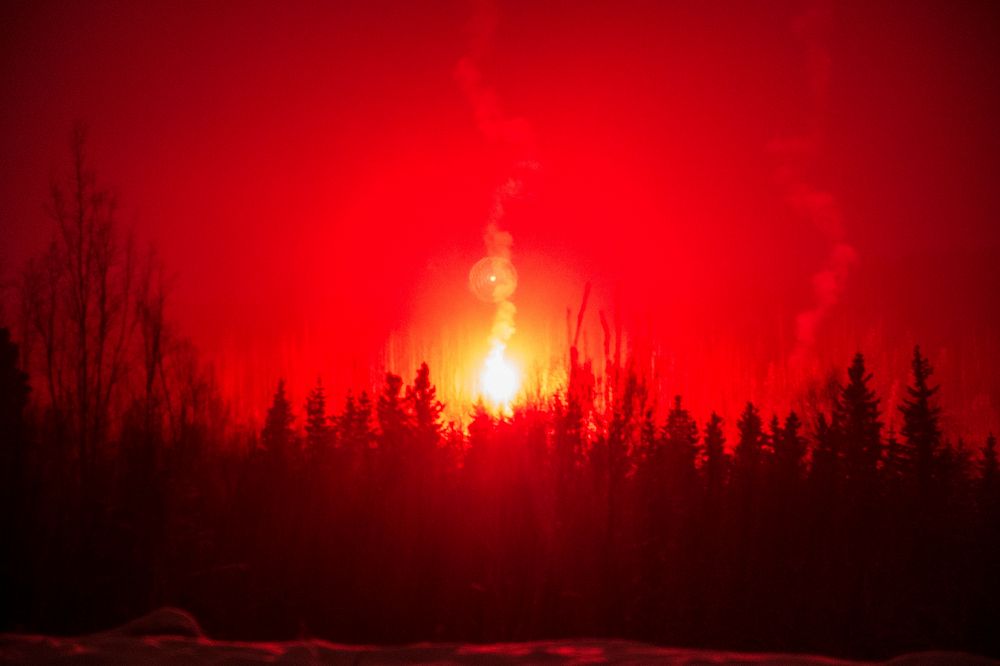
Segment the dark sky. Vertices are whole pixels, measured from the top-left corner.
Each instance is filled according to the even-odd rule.
[[[519,327],[511,350],[533,363],[564,340],[564,308],[578,303],[585,281],[595,284],[587,348],[599,356],[596,310],[612,311],[616,292],[630,333],[658,351],[657,373],[664,389],[691,395],[696,410],[785,393],[782,369],[797,346],[796,316],[818,306],[812,277],[829,266],[832,245],[842,241],[856,254],[833,301],[824,307],[809,353],[820,370],[843,366],[858,347],[871,355],[890,399],[905,376],[909,344],[921,340],[951,385],[950,412],[972,429],[1000,428],[1000,307],[997,302],[1000,205],[1000,98],[998,10],[992,2],[604,2],[501,2],[491,9],[465,2],[169,2],[6,2],[0,10],[0,164],[0,268],[9,279],[50,233],[43,206],[51,173],[65,163],[68,134],[76,118],[89,123],[95,165],[120,196],[122,219],[158,245],[175,279],[173,313],[178,325],[218,362],[229,390],[257,401],[280,373],[290,376],[297,391],[318,372],[335,385],[363,382],[384,355],[388,336],[394,365],[410,365],[414,356],[454,360],[456,344],[475,356],[492,313],[465,292],[465,273],[483,252],[482,233],[494,190],[511,172],[511,150],[484,137],[453,72],[470,47],[469,19],[486,11],[497,18],[479,69],[507,115],[531,126],[539,170],[502,223],[514,236]],[[781,171],[791,164],[795,182],[828,194],[842,227],[834,236],[794,203]],[[774,151],[775,144],[809,138],[806,160]],[[817,12],[823,19],[803,36],[802,21]]]

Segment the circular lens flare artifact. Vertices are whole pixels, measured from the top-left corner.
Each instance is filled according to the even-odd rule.
[[[503,257],[487,256],[476,262],[469,271],[469,288],[476,297],[485,302],[498,303],[509,299],[516,289],[518,280],[517,272],[510,260]]]

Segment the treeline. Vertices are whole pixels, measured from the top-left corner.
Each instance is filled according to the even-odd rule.
[[[138,258],[114,222],[114,205],[87,167],[82,134],[76,135],[73,170],[52,196],[57,231],[51,248],[25,271],[18,311],[20,347],[0,328],[0,513],[0,630],[70,633],[103,629],[165,604],[192,610],[213,636],[263,640],[312,635],[344,642],[495,641],[568,636],[611,636],[687,645],[763,650],[799,650],[872,657],[928,647],[999,654],[1000,487],[995,438],[968,447],[942,434],[931,364],[915,349],[908,397],[899,408],[900,432],[890,431],[860,354],[854,358],[834,399],[818,413],[771,416],[749,403],[735,422],[733,442],[718,414],[698,423],[676,396],[662,421],[641,377],[615,363],[596,401],[594,375],[572,350],[567,390],[499,417],[477,406],[466,429],[445,423],[426,365],[409,384],[390,373],[378,393],[350,395],[333,410],[319,384],[299,410],[280,383],[260,432],[235,426],[197,357],[168,324],[164,285],[148,256]]]

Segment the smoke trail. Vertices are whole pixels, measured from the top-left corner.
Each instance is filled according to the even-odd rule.
[[[480,62],[488,49],[497,23],[497,9],[488,2],[477,3],[477,11],[468,25],[470,39],[468,53],[458,60],[454,73],[463,93],[473,110],[478,128],[489,141],[500,145],[511,152],[513,160],[510,176],[496,188],[484,233],[484,240],[487,256],[510,262],[512,257],[513,236],[500,226],[510,202],[522,195],[525,189],[525,179],[539,168],[535,156],[535,142],[531,126],[525,119],[506,115],[495,90],[484,82]],[[487,364],[501,359],[508,342],[516,330],[515,323],[516,307],[510,299],[516,284],[516,273],[511,266],[514,283],[509,292],[505,290],[500,298],[493,299],[497,304],[490,336],[490,353]],[[490,273],[489,279],[496,282],[497,276]]]
[[[507,116],[502,109],[497,92],[484,82],[480,66],[480,62],[488,50],[497,24],[497,10],[491,2],[476,2],[477,11],[467,25],[469,36],[469,51],[460,58],[455,68],[454,75],[473,110],[479,129],[488,140],[504,144],[518,152],[517,159],[521,161],[532,161],[534,150],[534,136],[530,125],[524,118]]]
[[[796,315],[796,342],[790,360],[793,367],[801,367],[812,349],[819,326],[839,300],[844,289],[851,266],[857,259],[857,252],[846,239],[841,210],[834,195],[808,175],[808,171],[820,158],[824,149],[826,112],[832,64],[827,40],[832,17],[832,9],[828,1],[823,0],[812,4],[792,21],[792,32],[804,51],[811,105],[809,125],[801,136],[772,142],[769,148],[778,161],[775,180],[793,211],[813,224],[830,243],[830,250],[822,268],[812,276],[814,304]]]

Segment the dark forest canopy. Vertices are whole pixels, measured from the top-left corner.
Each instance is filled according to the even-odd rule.
[[[341,408],[328,412],[321,384],[298,411],[279,385],[261,432],[219,429],[202,413],[172,431],[155,405],[153,419],[135,405],[124,412],[118,436],[96,441],[94,459],[84,468],[67,421],[26,407],[27,381],[16,365],[16,348],[3,331],[4,472],[4,629],[75,633],[102,628],[165,604],[189,608],[218,636],[262,639],[312,635],[351,643],[431,640],[493,641],[586,635],[623,636],[665,643],[760,650],[805,650],[873,657],[914,649],[945,648],[997,654],[993,626],[999,589],[992,573],[1000,542],[1000,493],[994,437],[979,456],[939,435],[931,390],[920,385],[930,366],[916,350],[911,398],[903,407],[904,432],[882,432],[878,398],[868,390],[863,358],[857,355],[830,413],[817,414],[815,434],[807,437],[798,414],[767,419],[749,402],[736,423],[737,439],[727,446],[718,415],[699,425],[677,397],[664,423],[653,420],[641,382],[627,374],[613,408],[597,415],[570,393],[498,418],[478,406],[466,432],[443,424],[426,365],[408,388],[392,374],[378,396],[348,395]]]
[[[262,429],[247,427],[230,416],[203,364],[167,321],[163,271],[149,254],[139,253],[117,223],[113,198],[101,187],[86,162],[83,133],[77,132],[69,178],[53,188],[51,211],[56,227],[51,247],[27,267],[21,283],[19,348],[7,327],[0,329],[0,425],[3,555],[0,630],[78,632],[101,628],[166,604],[190,609],[219,637],[287,638],[305,634],[352,642],[440,640],[491,641],[586,635],[633,637],[662,643],[873,656],[928,647],[1000,654],[994,623],[1000,602],[1000,494],[995,437],[976,442],[952,441],[942,428],[931,362],[914,348],[908,389],[894,430],[859,352],[826,403],[814,413],[771,414],[767,405],[746,404],[726,442],[725,418],[696,421],[681,397],[655,395],[627,364],[610,367],[602,401],[595,400],[593,371],[572,352],[569,387],[498,416],[476,405],[466,428],[442,422],[442,406],[425,363],[410,384],[391,372],[376,395],[360,392],[335,401],[318,382],[302,407],[292,402],[279,382]],[[652,408],[670,404],[662,420]]]

